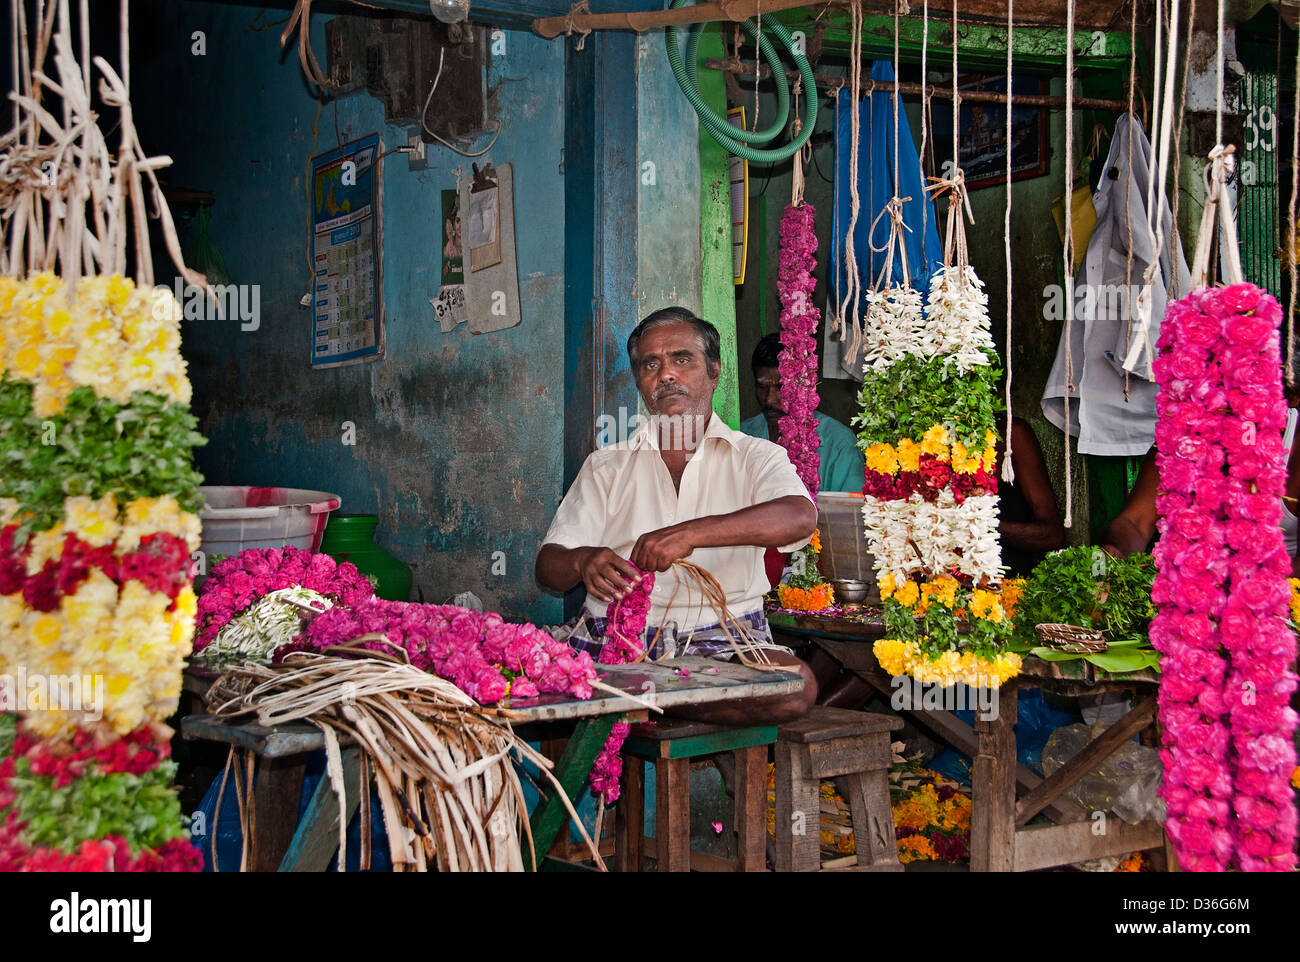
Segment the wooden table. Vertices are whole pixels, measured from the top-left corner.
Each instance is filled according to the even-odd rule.
[[[871,643],[884,636],[884,623],[867,611],[848,619],[768,612],[773,629],[809,639],[891,701],[891,705],[972,760],[971,870],[976,871],[1029,871],[1094,858],[1159,848],[1170,868],[1173,864],[1161,824],[1151,819],[1132,826],[1113,814],[1099,827],[1063,794],[1135,734],[1155,728],[1157,673],[1147,671],[1119,674],[1106,673],[1085,661],[1051,662],[1024,655],[1022,673],[999,688],[996,717],[985,722],[978,713],[972,727],[949,711],[916,705],[907,686],[897,687],[875,658]],[[1069,697],[1119,690],[1136,692],[1136,706],[1045,780],[1016,761],[1015,729],[1019,688],[1041,687]],[[1042,812],[1050,824],[1025,825]]]
[[[789,672],[759,671],[735,664],[687,656],[658,664],[596,665],[597,674],[605,684],[635,695],[636,699],[611,695],[583,700],[555,694],[500,703],[523,717],[514,723],[518,733],[531,739],[558,722],[571,730],[555,774],[571,800],[585,787],[591,767],[616,721],[645,721],[650,713],[643,700],[664,709],[794,693],[803,689],[803,677]],[[305,722],[266,728],[249,721],[195,714],[182,719],[182,737],[224,743],[254,752],[263,761],[254,794],[258,815],[249,861],[253,871],[323,871],[337,850],[338,801],[326,778],[321,780],[300,823],[297,818],[306,753],[325,747],[320,730]],[[569,818],[557,792],[544,792],[530,820],[535,851],[545,855]],[[351,785],[358,779],[357,748],[345,751],[345,775]],[[359,802],[360,791],[348,792],[351,808],[344,816],[349,821]],[[194,674],[186,683],[191,691],[203,686],[204,679]],[[543,860],[543,868],[562,868],[552,860]]]

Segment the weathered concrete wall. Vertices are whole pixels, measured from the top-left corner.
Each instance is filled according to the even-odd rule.
[[[518,267],[523,325],[497,334],[441,333],[428,298],[437,293],[440,265],[440,190],[456,186],[455,168],[468,175],[470,161],[440,147],[429,149],[429,170],[411,173],[403,153],[384,159],[386,360],[317,372],[309,369],[310,314],[296,303],[310,282],[304,177],[310,156],[378,130],[389,147],[405,142],[404,130],[385,126],[382,103],[362,92],[319,107],[306,88],[294,51],[280,52],[277,31],[253,27],[256,9],[219,3],[133,4],[136,35],[133,85],[146,144],[175,158],[172,183],[215,193],[210,227],[235,283],[261,285],[261,329],[244,333],[234,323],[187,324],[184,334],[202,432],[210,439],[198,457],[209,484],[246,483],[326,489],[342,495],[344,511],[379,514],[378,541],[415,567],[415,583],[426,601],[440,601],[469,588],[508,616],[555,621],[561,602],[539,593],[532,577],[532,558],[561,493],[562,463],[565,184],[563,175],[564,47],[522,32],[508,32],[506,56],[494,59],[489,83],[496,86],[503,133],[483,160],[514,164]],[[324,16],[312,22],[316,55],[324,60]],[[206,57],[190,56],[191,34],[205,33]],[[344,420],[355,424],[356,446],[341,444]],[[493,552],[505,553],[505,576],[492,574]]]
[[[1011,201],[1012,299],[1012,412],[1029,423],[1040,443],[1060,509],[1065,510],[1065,435],[1042,416],[1041,399],[1061,336],[1064,322],[1044,317],[1044,289],[1057,284],[1063,272],[1062,242],[1051,211],[1052,200],[1065,193],[1064,112],[1049,111],[1050,174],[1013,182]],[[1007,295],[1004,228],[1007,197],[1004,184],[970,192],[975,225],[968,225],[972,263],[979,277],[985,282],[994,337],[1002,357],[1006,358],[1006,313]],[[1088,543],[1088,482],[1084,461],[1071,441],[1073,527],[1066,535],[1072,543]],[[1052,79],[1051,94],[1064,95],[1063,79]]]
[[[698,120],[672,74],[661,32],[650,32],[637,37],[638,161],[637,298],[641,316],[665,306],[682,305],[698,313],[701,309],[700,238],[700,173]],[[652,171],[645,166],[652,163],[654,183],[647,182]]]

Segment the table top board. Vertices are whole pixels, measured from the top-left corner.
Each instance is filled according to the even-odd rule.
[[[685,657],[655,664],[597,665],[597,675],[604,683],[636,697],[622,697],[598,691],[592,699],[583,700],[553,693],[522,700],[503,700],[498,706],[523,716],[513,720],[516,725],[591,717],[607,714],[644,711],[646,701],[661,708],[704,704],[794,693],[803,689],[804,679],[794,672],[756,670],[737,664],[696,657]],[[260,726],[248,716],[241,716],[243,720],[207,715],[194,715],[182,719],[182,734],[187,738],[203,738],[250,748],[265,757],[277,757],[323,748],[323,738],[316,727],[303,721],[268,729]]]
[[[877,609],[867,608],[852,612],[847,616],[832,617],[810,612],[799,613],[769,610],[767,616],[771,627],[831,643],[820,645],[839,658],[846,650],[836,643],[872,643],[885,635],[885,629]],[[1048,661],[1022,653],[1022,667],[1019,684],[1026,684],[1028,680],[1044,683],[1053,688],[1066,689],[1079,685],[1099,691],[1108,686],[1158,685],[1160,673],[1149,669],[1131,672],[1108,672],[1082,659],[1063,661]],[[873,656],[866,656],[874,668],[879,670]],[[860,668],[859,659],[847,667]]]

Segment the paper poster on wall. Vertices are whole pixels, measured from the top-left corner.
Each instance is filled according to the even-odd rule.
[[[483,184],[474,184],[469,195],[469,215],[466,236],[466,244],[470,252],[471,272],[478,271],[500,264],[502,259],[500,232],[500,191],[498,185],[486,180]]]
[[[462,222],[458,190],[453,188],[441,191],[442,214],[441,285],[437,296],[429,300],[435,310],[441,331],[447,333],[466,320],[463,259]]]
[[[382,168],[378,161],[383,144],[376,133],[312,158],[312,185],[313,343],[311,361],[313,368],[323,368],[383,358],[384,352],[382,285]]]
[[[441,190],[442,224],[442,263],[441,284],[446,285],[463,283],[462,222],[458,190],[454,188]]]
[[[515,229],[513,195],[513,167],[508,163],[494,169],[489,165],[482,173],[476,169],[473,186],[467,178],[461,182],[461,210],[473,210],[474,195],[490,192],[494,195],[497,251],[493,263],[481,263],[474,243],[478,229],[467,223],[465,239],[468,263],[465,278],[465,299],[469,330],[476,334],[498,331],[520,325],[522,318],[516,259]]]

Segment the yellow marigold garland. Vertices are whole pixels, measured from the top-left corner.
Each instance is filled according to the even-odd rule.
[[[981,450],[968,448],[963,442],[954,441],[942,425],[935,425],[927,430],[919,442],[904,437],[895,444],[877,443],[866,448],[864,454],[868,470],[881,474],[894,475],[902,471],[914,472],[919,470],[921,454],[929,455],[951,466],[953,471],[963,474],[972,474],[981,469],[992,473],[996,460],[996,437],[990,432],[986,438],[986,446]]]
[[[813,612],[823,610],[834,605],[834,595],[832,586],[828,583],[823,583],[809,589],[800,588],[784,584],[778,586],[777,591],[780,606],[787,609]]]
[[[82,278],[71,288],[53,273],[41,272],[23,281],[0,276],[0,357],[0,372],[34,383],[33,405],[37,417],[49,417],[62,411],[68,395],[78,386],[90,386],[97,396],[126,404],[134,391],[148,391],[180,404],[188,404],[192,394],[179,344],[180,305],[167,288],[143,289],[119,275]]]
[[[907,675],[922,683],[935,683],[945,687],[961,682],[972,687],[1000,687],[1001,683],[1019,673],[1021,666],[1020,656],[1012,652],[1003,652],[994,659],[982,658],[971,652],[946,651],[934,660],[926,656],[915,641],[903,641],[885,638],[874,642],[873,650],[881,668],[892,675]]]

